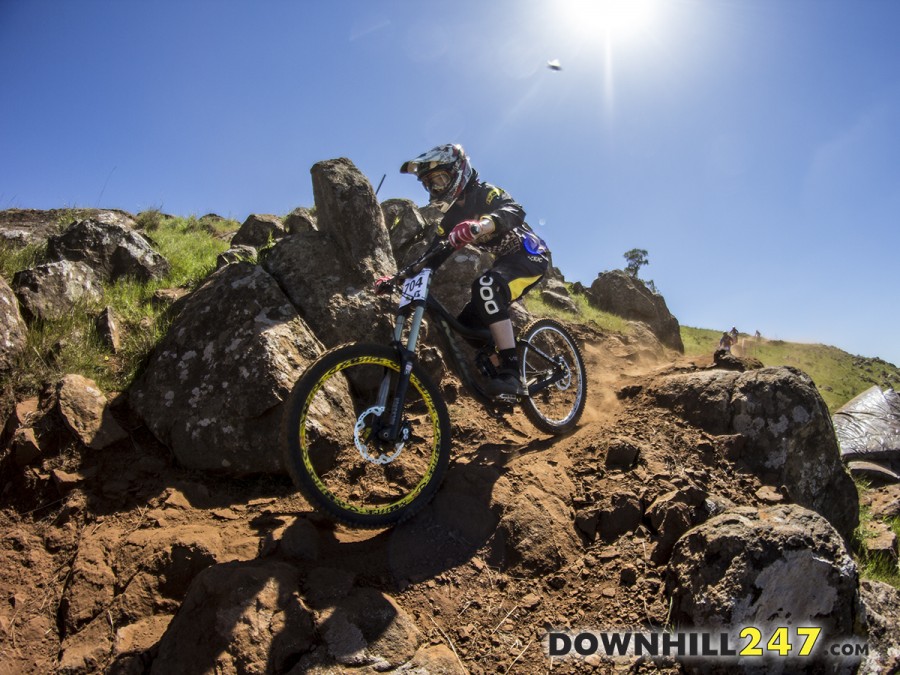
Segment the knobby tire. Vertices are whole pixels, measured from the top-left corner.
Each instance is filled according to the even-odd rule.
[[[574,338],[564,325],[554,319],[544,318],[530,323],[521,333],[521,340],[533,345],[535,349],[525,346],[521,352],[521,363],[524,379],[541,379],[540,373],[551,366],[536,354],[536,348],[554,358],[562,357],[566,365],[567,377],[539,392],[522,400],[523,412],[532,424],[540,430],[550,435],[561,435],[572,431],[578,423],[585,407],[587,395],[586,373],[582,354]]]
[[[417,364],[413,367],[403,412],[409,439],[399,444],[380,443],[372,430],[378,423],[378,410],[374,407],[378,386],[388,373],[392,395],[400,368],[400,361],[396,350],[387,346],[357,343],[331,349],[316,359],[296,383],[287,402],[282,424],[282,446],[284,463],[295,484],[315,508],[337,521],[356,527],[372,528],[389,527],[406,520],[419,511],[433,498],[443,479],[450,456],[450,421],[446,406],[438,388]]]

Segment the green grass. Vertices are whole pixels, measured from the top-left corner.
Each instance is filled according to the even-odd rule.
[[[750,336],[741,335],[735,353],[756,358],[767,366],[793,366],[803,371],[812,378],[830,411],[834,411],[848,401],[875,384],[883,389],[892,388],[900,391],[900,368],[880,359],[855,356],[834,347],[818,344],[807,344],[763,339],[757,340]],[[716,349],[721,333],[716,331],[682,326],[681,333],[686,355],[691,356],[706,354],[711,355]]]
[[[869,508],[861,503],[860,508],[860,523],[853,535],[853,546],[857,563],[862,577],[867,579],[884,582],[900,590],[900,568],[897,561],[883,555],[873,554],[866,545],[866,539],[875,533],[872,524],[874,519]],[[883,522],[889,526],[895,535],[900,539],[900,518],[887,518]],[[870,487],[864,482],[857,481],[857,487],[861,496]]]
[[[221,235],[237,230],[237,224],[233,221],[202,221],[195,218],[160,218],[152,226],[147,228],[146,236],[151,239],[156,248],[171,264],[171,272],[165,280],[165,285],[182,287],[194,285],[214,270],[216,257],[228,248],[227,242]],[[138,215],[139,223],[146,222],[142,217],[146,212]]]
[[[574,301],[578,311],[574,313],[552,306],[543,301],[536,292],[525,296],[522,301],[529,312],[536,316],[554,318],[573,323],[592,324],[606,331],[624,334],[628,334],[630,330],[628,321],[613,314],[601,311],[591,306],[584,295],[572,293],[570,297]]]
[[[156,250],[170,262],[170,273],[163,279],[142,283],[127,278],[104,286],[100,301],[82,303],[64,317],[35,323],[29,328],[26,348],[11,372],[0,380],[0,391],[7,402],[36,395],[44,384],[57,381],[63,374],[74,373],[94,379],[104,391],[119,391],[125,389],[139,371],[147,356],[165,333],[170,320],[164,307],[153,300],[155,292],[164,288],[193,289],[214,270],[217,255],[228,248],[227,234],[238,229],[236,221],[213,221],[165,217],[156,210],[138,215],[137,222]],[[9,284],[16,272],[45,262],[45,246],[29,246],[21,249],[0,245],[0,273]],[[98,337],[93,320],[106,306],[111,307],[119,323],[122,340],[121,349],[116,354]]]
[[[39,244],[31,244],[21,248],[17,248],[0,244],[0,274],[10,285],[16,272],[31,268],[46,261],[46,242]]]
[[[100,310],[94,304],[83,304],[61,318],[50,321],[41,321],[33,323],[28,332],[25,352],[21,357],[21,365],[16,375],[16,388],[35,395],[46,382],[55,380],[67,373],[77,373],[95,380],[107,391],[118,390],[117,381],[111,374],[110,363],[111,353],[103,344],[97,334],[91,312]]]

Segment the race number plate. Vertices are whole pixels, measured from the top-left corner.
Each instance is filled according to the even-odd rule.
[[[427,291],[430,275],[432,270],[426,268],[417,275],[406,280],[403,285],[399,307],[403,307],[414,301],[421,301],[425,299]]]

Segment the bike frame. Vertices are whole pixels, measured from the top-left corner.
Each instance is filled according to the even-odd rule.
[[[453,366],[467,388],[485,406],[494,408],[497,402],[484,391],[473,375],[469,361],[454,335],[489,345],[493,339],[488,328],[471,328],[461,323],[436,299],[430,295],[431,275],[429,275],[426,286],[416,299],[398,308],[393,335],[393,344],[397,350],[400,362],[399,379],[387,420],[383,420],[383,425],[378,435],[382,440],[393,442],[400,436],[402,424],[402,405],[408,389],[411,372],[416,362],[416,349],[423,319],[427,313],[443,338],[446,346],[445,353],[450,357]],[[567,375],[564,365],[526,341],[517,338],[516,342],[519,349],[526,347],[545,360],[550,368],[549,376],[527,385],[527,396],[531,396],[561,380]],[[386,413],[390,381],[390,375],[386,374],[380,388],[377,403]],[[402,338],[408,323],[409,327],[405,346]]]

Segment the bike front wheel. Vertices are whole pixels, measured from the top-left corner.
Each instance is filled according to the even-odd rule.
[[[381,345],[353,344],[332,349],[320,356],[298,380],[286,405],[282,426],[282,446],[285,466],[299,489],[316,508],[337,521],[359,527],[388,527],[407,519],[426,505],[436,493],[448,465],[450,450],[450,427],[448,411],[438,389],[423,371],[414,366],[409,377],[409,385],[402,402],[399,431],[392,440],[383,440],[387,423],[394,405],[401,366],[397,350]]]
[[[576,341],[565,327],[557,321],[545,318],[533,322],[526,327],[520,336],[524,344],[521,351],[521,361],[522,375],[530,390],[535,387],[539,387],[522,401],[523,413],[538,429],[552,435],[559,435],[571,431],[579,421],[586,403],[587,389],[585,369],[582,355]]]

